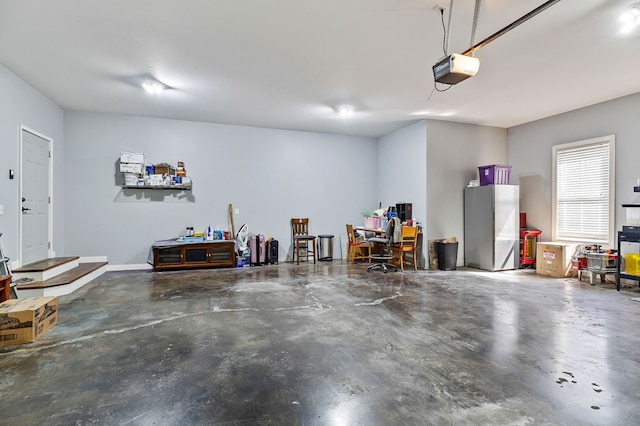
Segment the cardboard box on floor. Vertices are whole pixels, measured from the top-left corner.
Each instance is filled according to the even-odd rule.
[[[10,299],[4,302],[0,303],[0,346],[6,346],[24,343],[34,342],[51,328],[57,324],[58,320],[58,301],[57,297],[32,297],[34,298],[16,299]]]
[[[554,242],[537,242],[536,265],[536,273],[542,275],[553,277],[569,277],[575,274],[571,264],[572,258],[578,246],[574,244]]]

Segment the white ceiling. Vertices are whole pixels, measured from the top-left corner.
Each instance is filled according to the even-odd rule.
[[[476,52],[481,67],[477,75],[443,92],[433,92],[432,65],[443,56],[443,30],[436,4],[449,7],[449,0],[82,0],[0,0],[0,62],[65,109],[120,113],[187,120],[379,137],[422,117],[502,127],[509,127],[640,91],[640,28],[627,35],[620,34],[619,16],[634,0],[563,0]],[[483,0],[480,9],[476,43],[541,5],[545,1],[505,0]],[[470,47],[474,0],[454,0],[449,53],[458,53]],[[156,96],[147,95],[137,85],[141,76],[151,75],[174,88]],[[354,105],[356,111],[349,121],[338,117],[335,109],[345,103]]]

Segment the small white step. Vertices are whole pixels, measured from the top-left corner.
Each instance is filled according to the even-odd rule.
[[[18,281],[22,278],[26,278],[32,281],[36,281],[40,282],[48,280],[56,276],[78,267],[79,263],[79,257],[67,257],[63,258],[57,258],[47,259],[42,261],[34,262],[12,271],[13,281]]]

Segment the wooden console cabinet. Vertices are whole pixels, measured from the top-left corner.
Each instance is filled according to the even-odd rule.
[[[201,268],[226,267],[236,267],[235,248],[235,241],[209,241],[200,243],[185,243],[181,244],[177,242],[171,245],[155,246],[152,247],[153,255],[153,266],[154,270],[178,269]]]

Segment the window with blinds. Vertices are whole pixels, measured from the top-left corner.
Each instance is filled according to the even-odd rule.
[[[554,171],[553,184],[553,218],[554,240],[590,243],[613,244],[614,224],[614,135],[606,137],[553,146]]]

